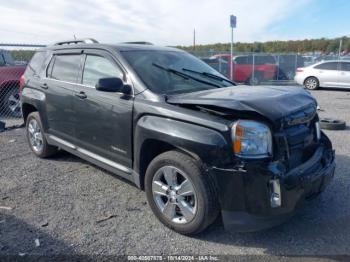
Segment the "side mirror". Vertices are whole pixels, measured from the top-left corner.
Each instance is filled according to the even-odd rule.
[[[112,92],[123,92],[124,86],[122,79],[115,77],[116,78],[113,77],[109,78],[103,78],[99,79],[95,87],[97,91]]]

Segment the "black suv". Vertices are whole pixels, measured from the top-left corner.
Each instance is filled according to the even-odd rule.
[[[290,217],[299,204],[321,192],[332,178],[335,170],[334,152],[330,141],[320,130],[315,99],[306,91],[297,87],[237,86],[205,63],[184,51],[147,44],[127,44],[109,45],[76,40],[59,43],[44,48],[36,53],[25,72],[21,100],[29,145],[36,156],[44,158],[52,155],[60,148],[98,165],[131,181],[146,192],[149,205],[159,220],[167,226],[182,234],[194,234],[203,230],[215,220],[220,212],[226,228],[242,231],[258,230],[278,224]]]

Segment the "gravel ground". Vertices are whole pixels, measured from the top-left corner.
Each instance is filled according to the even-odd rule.
[[[350,142],[350,129],[342,131],[326,131],[332,140],[337,154],[337,166],[335,179],[321,196],[309,202],[288,222],[272,229],[254,233],[231,233],[225,232],[221,223],[217,221],[203,233],[195,237],[182,236],[166,228],[155,218],[146,202],[145,194],[134,186],[101,169],[67,153],[63,152],[49,160],[37,159],[30,151],[25,141],[23,129],[16,129],[0,133],[0,255],[25,253],[31,255],[77,254],[82,255],[130,255],[205,254],[248,255],[264,255],[267,261],[272,256],[301,256],[350,255]],[[346,91],[322,91],[313,92],[323,110],[319,113],[324,117],[336,117],[350,122],[350,93]],[[40,246],[36,246],[35,239],[39,239]]]

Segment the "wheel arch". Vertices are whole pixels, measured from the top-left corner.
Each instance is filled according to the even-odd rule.
[[[231,161],[230,147],[227,143],[227,140],[217,131],[204,127],[171,119],[154,116],[143,116],[138,122],[135,127],[134,144],[134,168],[136,175],[135,182],[140,188],[144,189],[144,177],[148,166],[153,159],[160,154],[172,150],[177,150],[203,163],[208,166],[219,166],[224,163]],[[220,158],[217,157],[219,154]]]
[[[38,111],[38,110],[34,105],[27,103],[23,103],[22,106],[22,113],[24,121],[24,123],[26,123],[28,116],[30,113]]]
[[[320,86],[320,82],[319,78],[313,75],[308,75],[310,76],[305,77],[303,81],[303,85],[305,85],[306,80],[310,78],[315,78],[318,82]]]

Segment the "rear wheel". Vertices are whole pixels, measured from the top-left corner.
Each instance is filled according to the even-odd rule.
[[[202,174],[201,167],[197,161],[186,155],[177,151],[169,151],[158,156],[152,161],[146,171],[145,184],[146,195],[150,206],[157,218],[166,226],[182,234],[195,234],[200,232],[213,222],[218,214],[219,209],[214,185],[207,175]]]
[[[304,82],[304,87],[307,89],[311,90],[315,90],[319,88],[319,82],[317,78],[315,77],[308,77]]]
[[[26,134],[29,145],[31,149],[35,155],[41,158],[45,158],[50,156],[56,153],[58,149],[57,147],[48,144],[44,134],[42,125],[40,117],[38,113],[39,112],[33,112],[28,115],[26,123]]]
[[[262,77],[260,77],[262,76],[258,73],[255,74],[250,76],[247,82],[248,82],[248,85],[253,85],[251,86],[259,85],[261,82]]]
[[[11,117],[21,117],[22,115],[20,100],[19,90],[18,85],[14,87],[8,88],[4,88],[2,92],[5,92],[2,96],[2,102],[1,113],[6,117],[10,116]]]

